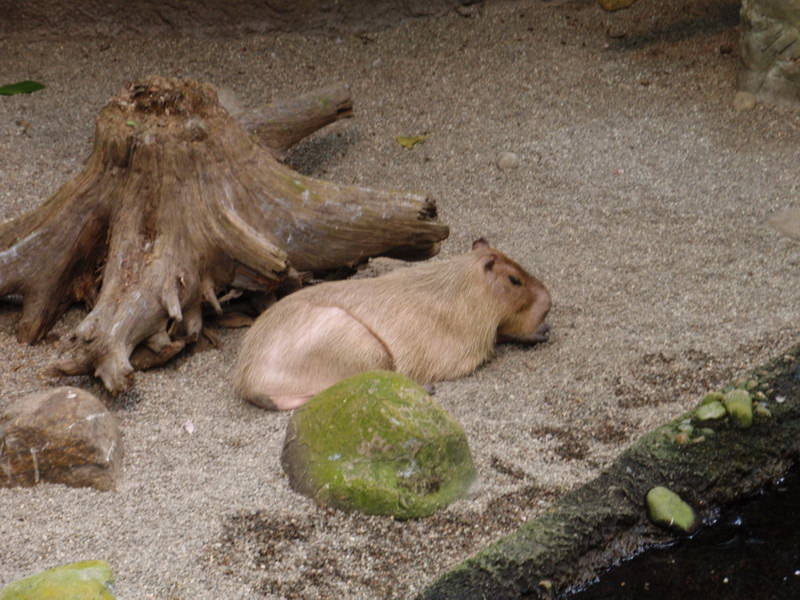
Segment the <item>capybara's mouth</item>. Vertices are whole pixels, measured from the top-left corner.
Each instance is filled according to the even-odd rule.
[[[549,333],[551,329],[550,325],[546,323],[542,323],[534,333],[526,336],[517,336],[501,334],[498,338],[498,342],[503,343],[514,343],[518,344],[531,345],[539,343],[543,343],[549,341]]]
[[[549,341],[549,333],[551,328],[548,323],[543,323],[537,330],[531,338],[532,343],[541,343]]]

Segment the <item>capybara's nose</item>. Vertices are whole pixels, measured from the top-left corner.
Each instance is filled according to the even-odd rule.
[[[549,340],[549,333],[551,328],[548,323],[542,323],[539,327],[535,333],[534,337],[534,341],[541,342],[545,342]]]

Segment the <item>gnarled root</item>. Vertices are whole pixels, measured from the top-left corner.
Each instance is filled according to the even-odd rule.
[[[433,255],[449,230],[436,222],[435,204],[422,196],[338,185],[299,175],[274,157],[315,129],[352,112],[346,88],[332,88],[256,111],[238,111],[238,117],[257,133],[254,137],[220,104],[214,87],[194,81],[154,77],[126,87],[104,107],[97,119],[94,149],[83,171],[38,208],[14,220],[0,224],[0,295],[23,295],[23,311],[18,327],[18,340],[31,343],[42,338],[73,302],[83,302],[92,309],[72,334],[70,347],[55,367],[64,374],[94,373],[113,394],[125,390],[132,370],[162,364],[198,338],[203,327],[202,310],[205,305],[220,313],[219,293],[232,288],[270,292],[286,280],[299,281],[296,271],[325,271],[355,265],[379,254],[417,260]]]

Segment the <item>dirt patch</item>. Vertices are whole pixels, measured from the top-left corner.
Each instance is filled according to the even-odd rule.
[[[209,552],[209,560],[220,566],[224,575],[241,577],[243,569],[254,589],[263,597],[279,596],[290,600],[306,598],[311,591],[321,597],[332,597],[359,586],[382,598],[403,598],[401,573],[444,567],[446,556],[476,552],[486,541],[488,531],[507,533],[519,526],[538,502],[551,500],[553,496],[537,484],[529,484],[517,490],[492,498],[482,511],[469,510],[457,513],[440,513],[420,521],[403,521],[352,514],[347,516],[345,529],[341,529],[341,514],[328,509],[314,509],[310,515],[287,521],[282,516],[270,515],[263,511],[243,512],[227,517],[224,522],[224,534]],[[418,550],[418,539],[423,530],[431,545],[422,556]],[[330,551],[330,533],[334,527],[339,530],[335,553]],[[289,563],[297,579],[286,580],[281,574]]]
[[[610,381],[621,409],[639,408],[674,403],[679,396],[692,395],[701,396],[708,391],[712,391],[729,382],[744,367],[740,363],[740,358],[763,352],[767,349],[777,352],[784,337],[778,334],[770,334],[748,344],[740,344],[735,351],[718,356],[692,347],[675,354],[660,352],[644,354],[630,365],[627,375],[618,375]]]

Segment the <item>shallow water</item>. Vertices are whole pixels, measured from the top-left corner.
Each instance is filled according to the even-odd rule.
[[[706,527],[693,537],[665,547],[651,549],[612,569],[583,590],[562,596],[562,600],[642,599],[675,600],[702,595],[711,600],[771,600],[800,598],[800,468],[795,467],[791,473],[754,497],[743,500],[724,510],[715,524]]]

